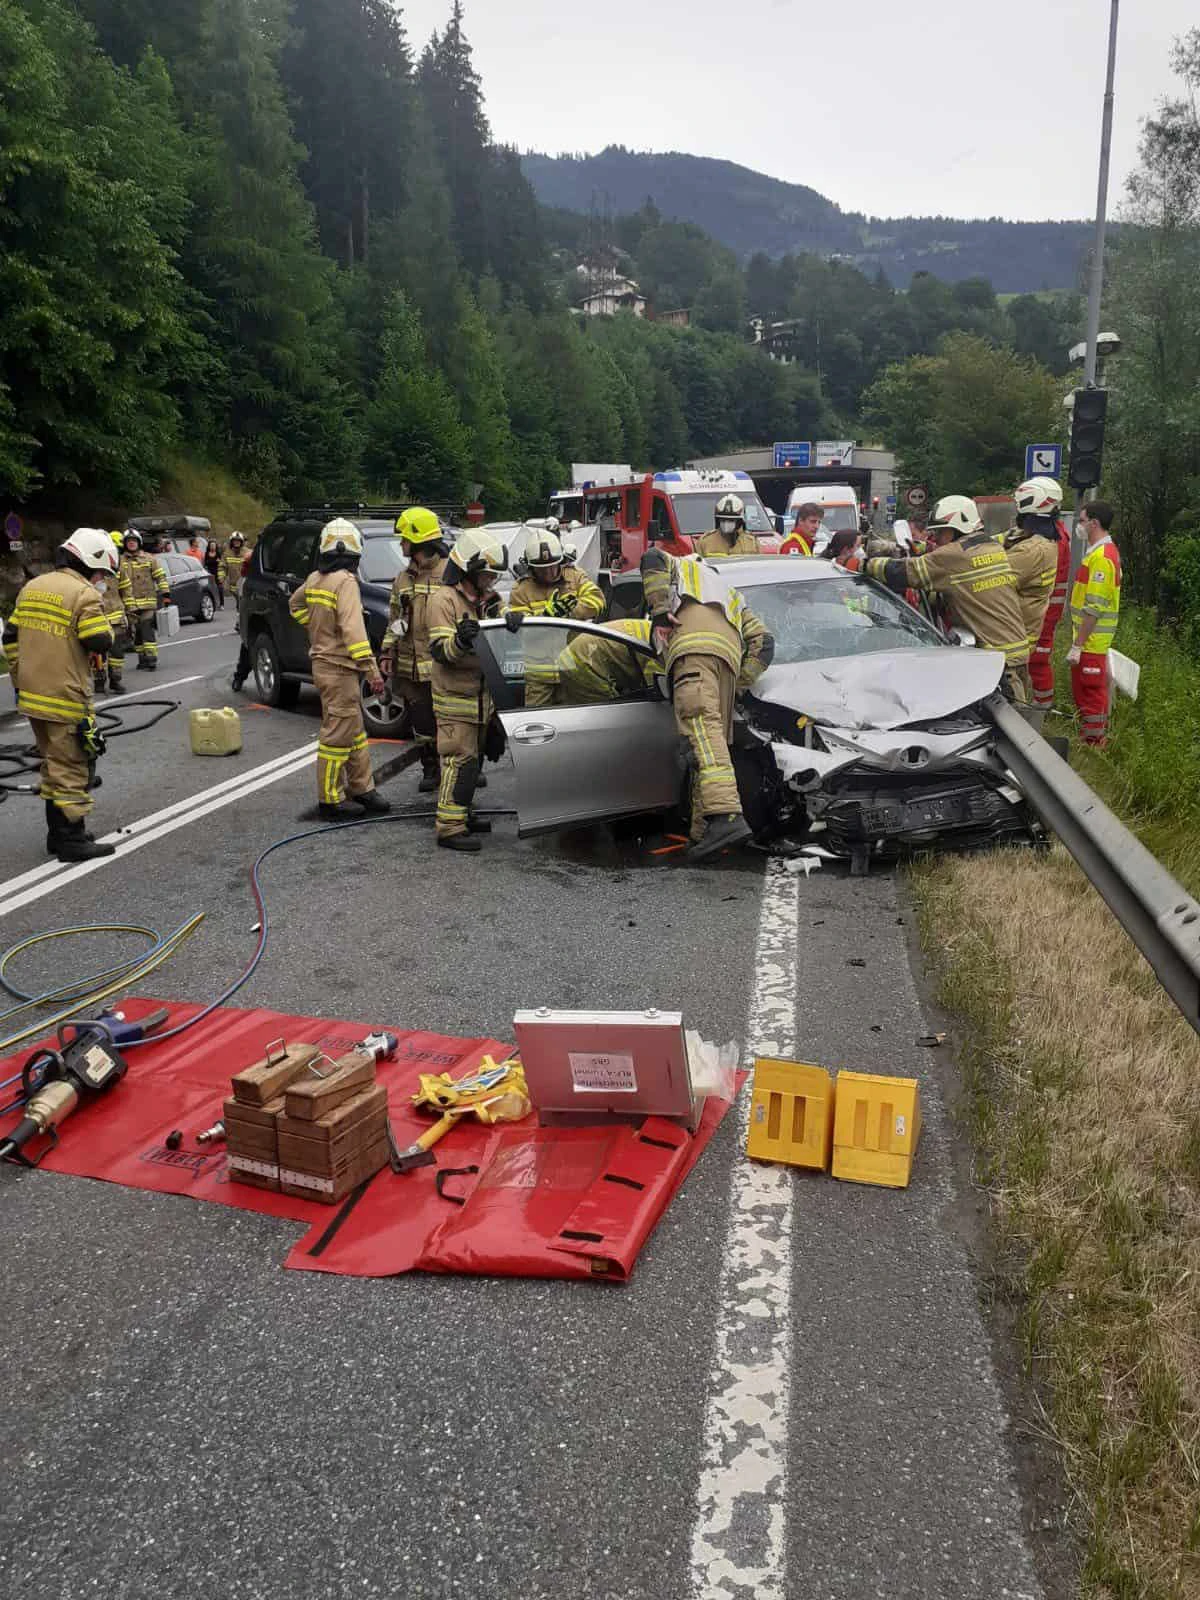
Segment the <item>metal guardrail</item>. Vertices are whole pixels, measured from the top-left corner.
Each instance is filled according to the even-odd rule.
[[[998,752],[1042,820],[1059,837],[1150,964],[1163,987],[1193,1028],[1200,1034],[1200,905],[1009,703],[995,695],[984,704],[996,727]]]

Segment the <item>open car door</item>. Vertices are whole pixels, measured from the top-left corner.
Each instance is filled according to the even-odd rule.
[[[572,826],[672,808],[680,801],[683,768],[673,711],[658,685],[652,649],[636,637],[598,625],[532,617],[514,634],[501,622],[485,622],[476,643],[476,651],[505,729],[517,776],[518,833],[524,837]]]

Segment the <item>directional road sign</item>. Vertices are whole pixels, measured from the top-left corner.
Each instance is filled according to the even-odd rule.
[[[1026,478],[1037,476],[1047,476],[1058,479],[1061,475],[1063,448],[1060,444],[1030,444],[1026,446],[1025,473]]]
[[[774,447],[774,468],[779,469],[793,468],[800,469],[807,469],[811,466],[812,446],[810,441],[793,441],[791,442],[775,442]]]

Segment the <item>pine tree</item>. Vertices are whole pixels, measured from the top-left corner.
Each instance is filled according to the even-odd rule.
[[[454,240],[465,268],[475,278],[488,268],[487,227],[484,198],[490,167],[488,151],[490,132],[483,106],[482,91],[464,30],[462,0],[453,0],[451,17],[442,36],[435,32],[422,55],[417,76],[431,123],[437,154],[452,197]]]
[[[397,493],[402,486],[409,497],[437,502],[458,501],[464,496],[470,472],[470,440],[449,385],[428,362],[419,315],[399,290],[391,297],[379,342],[379,375],[367,412],[364,462],[371,486],[386,493]]]

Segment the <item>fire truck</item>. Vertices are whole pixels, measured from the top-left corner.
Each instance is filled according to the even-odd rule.
[[[583,490],[583,521],[587,527],[599,527],[601,540],[600,564],[602,585],[609,591],[610,615],[619,616],[641,612],[640,561],[646,550],[656,545],[676,557],[694,554],[694,539],[715,527],[715,509],[719,498],[735,493],[744,503],[748,530],[758,538],[762,554],[778,552],[780,542],[771,515],[766,511],[749,474],[743,471],[675,469],[633,477],[626,483],[589,486]]]

